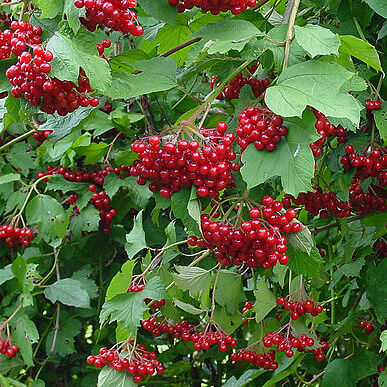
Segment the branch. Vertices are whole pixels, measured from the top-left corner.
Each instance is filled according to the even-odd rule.
[[[287,4],[285,12],[283,16],[282,22],[280,23],[284,24],[288,24],[290,19],[291,12],[293,8],[295,0],[289,0]]]
[[[19,136],[8,142],[2,146],[0,147],[0,151],[1,151],[18,142],[21,141],[33,133],[38,131],[37,129],[33,129]]]
[[[159,57],[166,57],[171,55],[195,43],[200,41],[202,39],[200,38],[194,38],[192,39],[191,39],[178,45],[177,46],[170,49],[159,55]]]
[[[313,235],[317,234],[317,233],[331,229],[337,227],[338,227],[342,224],[339,222],[334,222],[336,223],[329,224],[321,227],[317,227],[310,230]],[[359,214],[349,218],[347,220],[348,223],[356,221],[361,219],[365,217],[367,215],[363,214]]]
[[[300,4],[300,0],[294,0],[294,3],[292,7],[289,21],[285,43],[285,48],[283,66],[283,70],[287,69],[289,59],[291,42],[293,38],[293,29],[297,13],[298,8]],[[290,4],[292,0],[290,0],[288,4],[288,5],[290,9]],[[285,16],[284,14],[284,20],[285,18],[286,14]]]

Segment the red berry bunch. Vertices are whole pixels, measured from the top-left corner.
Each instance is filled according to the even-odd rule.
[[[291,316],[291,320],[296,320],[302,315],[308,313],[315,317],[323,311],[323,307],[320,305],[315,305],[314,301],[309,299],[297,301],[291,301],[289,294],[287,297],[279,297],[276,299],[276,303],[281,306],[285,310],[292,311]]]
[[[301,205],[305,207],[305,210],[314,216],[320,215],[319,216],[324,219],[330,214],[341,218],[351,216],[351,209],[349,203],[338,199],[335,192],[323,193],[321,189],[315,188],[315,192],[308,191],[300,193],[296,198],[289,194],[285,194],[282,200],[283,208],[290,208],[292,202],[297,206]]]
[[[134,348],[134,341],[127,341],[129,342],[119,343],[119,349],[113,349],[101,348],[98,355],[94,356],[92,355],[87,357],[87,363],[91,365],[94,364],[98,369],[106,365],[111,367],[118,371],[123,371],[133,375],[133,381],[140,384],[146,376],[160,374],[164,372],[165,368],[157,358],[157,354],[154,352],[148,352],[145,345],[138,345]]]
[[[158,322],[155,317],[151,317],[151,318],[144,320],[141,322],[144,329],[148,331],[155,336],[159,336],[164,333],[170,334],[175,338],[181,338],[184,334],[185,341],[189,341],[190,335],[195,331],[195,327],[185,320],[179,323],[171,324],[166,320]]]
[[[266,106],[258,107],[251,106],[244,109],[238,117],[239,125],[236,131],[237,135],[237,143],[240,145],[242,152],[246,149],[249,144],[253,143],[256,149],[260,151],[265,149],[269,151],[275,151],[277,144],[281,141],[281,137],[287,136],[288,128],[284,126],[282,117],[271,112]]]
[[[241,89],[247,84],[251,86],[252,91],[255,97],[259,97],[268,87],[270,85],[270,81],[268,78],[258,79],[252,76],[258,68],[259,64],[258,62],[246,70],[248,74],[246,77],[243,73],[238,74],[217,97],[218,100],[225,99],[226,101],[230,101],[233,99],[238,99],[240,94]],[[212,90],[213,90],[221,84],[221,82],[217,82],[219,77],[215,76],[214,75],[211,79],[210,86]]]
[[[321,148],[326,141],[326,137],[337,137],[337,141],[340,143],[344,143],[346,140],[346,130],[340,126],[336,127],[332,124],[327,119],[322,113],[311,107],[311,110],[317,119],[315,123],[315,127],[319,135],[321,135],[321,138],[310,145],[312,151],[314,156],[317,157],[321,156],[322,152]]]
[[[21,245],[29,246],[31,242],[34,238],[34,234],[32,230],[27,228],[21,228],[6,224],[2,224],[4,225],[0,225],[0,239],[5,239],[5,241],[10,248],[17,247]]]
[[[365,330],[363,331],[368,335],[374,330],[374,326],[372,322],[364,321],[360,321],[359,323],[359,327]]]
[[[134,36],[141,36],[144,31],[143,27],[138,24],[137,17],[137,13],[133,10],[129,9],[137,6],[137,0],[74,0],[74,5],[79,8],[85,7],[86,11],[86,16],[89,22],[89,26],[92,28],[94,26],[99,25],[115,31],[119,31],[125,34],[130,34]]]
[[[188,242],[191,246],[206,247],[215,251],[215,256],[222,265],[228,266],[231,264],[238,266],[245,263],[247,267],[254,268],[261,267],[268,269],[276,265],[277,262],[284,265],[288,263],[289,258],[286,254],[287,246],[286,247],[287,239],[280,233],[299,232],[301,229],[301,224],[297,222],[293,222],[298,213],[293,209],[289,209],[283,213],[279,212],[283,209],[281,202],[275,200],[269,196],[265,196],[262,200],[262,210],[258,208],[251,208],[249,212],[250,220],[243,220],[242,218],[234,217],[237,223],[233,223],[227,219],[218,220],[213,218],[211,214],[203,214],[201,218],[201,226],[203,234],[203,238],[198,238],[194,236],[189,237]]]
[[[317,361],[323,361],[325,357],[322,351],[328,348],[328,344],[324,342],[321,342],[321,347],[315,348],[307,348],[315,346],[315,340],[311,337],[304,334],[298,335],[290,332],[289,325],[287,331],[285,334],[278,332],[268,332],[263,339],[263,345],[268,348],[275,346],[277,351],[281,352],[285,352],[286,357],[290,358],[294,356],[296,349],[300,352],[306,351],[314,353]]]
[[[278,364],[275,360],[275,350],[270,350],[266,353],[261,353],[251,350],[247,349],[241,349],[237,352],[232,354],[230,357],[230,361],[246,361],[256,366],[264,368],[266,370],[274,370],[278,368]]]
[[[105,49],[111,47],[111,41],[108,39],[104,39],[101,43],[96,45],[97,49],[98,52],[100,57],[104,59],[108,62],[108,59],[105,57],[104,53]],[[106,106],[106,103],[105,104]]]
[[[1,12],[0,15],[0,25],[3,27],[9,28],[11,25],[11,21],[10,15],[3,12]],[[8,3],[12,0],[8,0],[1,2],[4,4]]]
[[[46,131],[41,131],[33,133],[32,135],[36,141],[37,142],[37,146],[40,146],[49,136],[49,135],[54,132],[51,130],[44,130]]]
[[[377,110],[379,110],[380,109],[382,104],[381,101],[377,100],[366,99],[365,101],[366,107],[368,111]]]
[[[376,211],[379,212],[383,212],[387,211],[386,201],[387,199],[387,191],[384,189],[372,183],[365,193],[358,179],[354,178],[350,187],[349,190],[350,205],[351,205],[354,211],[361,213],[368,213]]]
[[[150,180],[149,189],[153,192],[159,191],[162,196],[170,198],[172,194],[180,190],[182,186],[189,187],[195,184],[199,197],[218,197],[218,193],[224,189],[233,186],[234,182],[232,171],[239,170],[240,164],[231,162],[236,159],[236,154],[232,149],[232,144],[235,138],[234,134],[227,132],[227,123],[219,122],[216,129],[204,129],[198,130],[190,128],[180,128],[175,134],[166,136],[153,136],[136,141],[131,146],[132,151],[137,153],[139,160],[136,160],[130,170],[131,175],[137,177],[137,184],[144,185]],[[178,138],[183,130],[187,130],[187,135],[192,139],[188,140]],[[192,137],[190,130],[201,140],[201,144]],[[169,141],[172,137],[175,141]]]
[[[111,228],[112,222],[114,218],[117,214],[117,210],[111,207],[110,199],[104,190],[99,191],[101,192],[93,192],[91,200],[90,198],[89,204],[93,204],[95,208],[99,210],[100,221],[99,222],[100,227],[103,231],[104,234],[108,234],[111,232]],[[89,189],[90,191],[90,186]]]
[[[187,9],[191,9],[196,6],[196,7],[200,8],[205,12],[210,12],[214,15],[224,12],[231,11],[234,15],[238,15],[249,7],[254,7],[256,4],[256,0],[168,0],[169,4],[173,6],[177,6],[178,12],[182,13]]]
[[[6,340],[0,339],[0,353],[5,355],[9,358],[14,358],[19,350],[19,347],[16,345],[12,345],[10,341],[11,340]]]
[[[376,255],[379,258],[383,258],[387,257],[387,243],[383,239],[379,239],[374,243],[373,248],[377,250]]]
[[[377,178],[380,185],[383,186],[387,186],[387,147],[377,149],[377,148],[370,150],[371,149],[355,152],[353,144],[346,144],[345,149],[346,155],[341,156],[340,161],[343,166],[344,170],[349,170],[356,167],[355,178],[362,180],[371,177]]]
[[[142,277],[137,277],[137,278],[133,280],[129,287],[127,291],[127,293],[135,292],[135,293],[143,291],[145,287],[146,283],[144,278]],[[148,306],[152,309],[157,309],[160,307],[165,305],[165,299],[157,300],[153,300],[149,298],[145,298],[144,301],[147,304],[151,304]],[[142,283],[137,284],[137,281],[142,281]]]

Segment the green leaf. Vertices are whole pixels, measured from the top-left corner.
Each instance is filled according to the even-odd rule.
[[[176,221],[172,220],[165,229],[165,234],[167,238],[167,240],[164,246],[164,248],[166,248],[171,245],[177,242],[176,229],[176,224],[175,226]],[[169,248],[164,252],[163,257],[163,264],[166,264],[172,260],[180,254],[180,252],[177,246]]]
[[[60,203],[50,196],[44,195],[38,195],[29,202],[26,209],[26,213],[27,223],[31,225],[37,225],[39,228],[39,232],[47,242],[52,238],[58,237],[62,239],[65,237],[68,224],[69,224],[69,219]]]
[[[257,370],[252,369],[245,371],[242,376],[238,379],[237,380],[235,376],[233,376],[221,387],[239,387],[247,385],[247,384],[260,375],[268,371],[263,370]]]
[[[80,321],[74,318],[68,318],[64,321],[60,321],[59,326],[61,327],[55,334],[54,329],[48,333],[45,345],[46,353],[52,355],[58,354],[59,356],[64,357],[76,351],[74,343],[75,342],[74,337],[80,333],[82,325],[81,325]],[[54,338],[54,335],[56,335],[56,343],[53,349],[53,353],[51,353],[51,350]]]
[[[257,282],[256,290],[254,290],[254,295],[256,300],[254,305],[252,309],[255,313],[255,318],[257,323],[263,320],[266,316],[276,305],[276,299],[264,280],[262,279]]]
[[[139,6],[148,14],[156,19],[173,25],[175,22],[177,14],[177,10],[176,7],[171,6],[167,3],[160,2],[159,0],[137,0]]]
[[[85,12],[86,13],[84,8],[80,9],[75,6],[74,4],[74,0],[64,0],[64,13],[67,17],[67,21],[74,34],[77,34],[80,28],[81,24],[79,19],[80,17],[85,15]]]
[[[387,101],[383,101],[381,108],[378,110],[374,110],[373,113],[376,126],[378,128],[380,135],[381,138],[386,144],[387,140]]]
[[[159,300],[166,297],[166,293],[164,285],[160,277],[152,277],[147,283],[144,289],[140,292],[134,293],[134,292],[117,295],[103,305],[100,316],[100,322],[103,323],[108,317],[110,322],[116,321],[120,323],[132,333],[135,333],[143,318],[143,314],[147,309],[147,305],[142,301],[147,298],[154,300]]]
[[[387,330],[384,330],[380,335],[381,347],[379,352],[386,351],[387,351]]]
[[[319,268],[323,262],[323,261],[317,249],[318,248],[313,247],[310,254],[300,250],[296,250],[290,245],[288,245],[287,254],[289,257],[289,261],[288,266],[294,273],[299,274],[303,274],[310,277],[319,279]]]
[[[77,271],[72,275],[72,279],[78,280],[82,283],[82,287],[86,290],[90,298],[91,299],[96,298],[98,295],[98,287],[93,279],[89,278],[92,272],[92,269],[90,265],[85,265],[82,269]]]
[[[1,269],[0,270],[0,285],[14,278],[15,276],[12,269],[12,265],[10,264]]]
[[[90,81],[91,88],[105,93],[109,91],[111,85],[112,79],[108,63],[102,58],[98,56],[96,48],[96,38],[92,33],[82,30],[75,39],[57,32],[54,35],[48,42],[46,48],[53,53],[54,58],[51,64],[52,68],[49,74],[61,80],[71,81],[77,84],[80,69],[82,68],[85,72]]]
[[[125,264],[122,265],[121,269],[112,279],[107,289],[106,294],[105,301],[108,301],[118,294],[126,293],[132,280],[132,275],[133,271],[136,261],[132,260],[128,260]]]
[[[110,387],[112,386],[117,387],[137,387],[138,385],[133,380],[133,376],[127,372],[117,371],[112,367],[108,366],[104,366],[100,372],[98,376],[98,382],[97,387]]]
[[[49,139],[54,143],[61,139],[71,132],[73,128],[79,125],[81,121],[89,116],[94,109],[94,108],[90,107],[80,107],[73,112],[68,114],[65,116],[61,116],[56,113],[49,115],[46,122],[38,128],[42,131],[47,130],[51,130],[54,132],[49,135]]]
[[[40,10],[42,11],[41,18],[49,18],[47,19],[55,18],[61,11],[63,6],[63,2],[61,1],[55,1],[39,0],[35,0]]]
[[[339,37],[331,32],[330,30],[317,25],[311,25],[311,24],[303,27],[297,26],[294,27],[295,34],[295,38],[298,44],[313,58],[319,55],[326,55],[333,54],[338,55],[338,50],[340,45],[340,41]]]
[[[291,233],[287,236],[287,240],[293,248],[294,250],[298,250],[306,253],[310,255],[312,250],[315,245],[315,242],[311,233],[309,229],[303,225],[301,225],[301,229],[302,230],[297,233]]]
[[[15,344],[19,346],[20,354],[21,354],[26,365],[32,367],[34,366],[32,348],[32,344],[37,343],[39,339],[39,333],[34,322],[24,315],[17,319],[14,325],[14,331],[12,335],[12,339],[14,340]]]
[[[377,353],[368,350],[360,347],[361,348],[357,349],[354,355],[350,360],[356,381],[363,379],[368,376],[375,375],[377,372],[377,364],[379,360],[379,357]]]
[[[227,270],[222,270],[220,273],[219,278],[215,292],[215,299],[217,303],[225,307],[229,313],[234,314],[238,311],[239,305],[242,301],[246,299],[243,289],[242,278],[238,273],[234,273]]]
[[[191,314],[196,315],[202,314],[202,313],[206,311],[202,309],[199,309],[190,304],[188,304],[178,300],[179,299],[174,299],[173,302],[175,305],[184,311]]]
[[[387,17],[387,5],[385,1],[383,0],[364,0],[364,2],[368,4],[374,11],[386,19]]]
[[[381,387],[386,387],[387,383],[387,369],[386,369],[379,375],[378,380],[378,386]]]
[[[257,151],[253,144],[249,145],[242,155],[242,160],[245,164],[241,169],[242,178],[247,184],[248,188],[254,187],[262,183],[275,176],[280,176],[281,178],[284,191],[296,196],[301,192],[308,191],[311,187],[311,180],[314,174],[314,157],[310,148],[309,144],[313,142],[319,138],[314,127],[314,115],[309,111],[305,111],[303,119],[297,118],[286,119],[284,123],[289,129],[286,138],[283,138],[274,152]]]
[[[90,298],[81,281],[69,278],[58,281],[46,288],[44,292],[45,297],[53,303],[58,301],[65,305],[78,307],[81,308],[90,308]]]
[[[7,155],[7,159],[11,165],[24,175],[26,176],[30,169],[34,168],[34,159],[32,158],[30,149],[28,149],[26,143],[20,142],[21,143],[14,144],[11,148]]]
[[[107,152],[107,148],[110,146],[106,143],[101,141],[101,142],[97,143],[93,142],[92,143],[88,145],[75,148],[74,149],[78,155],[83,156],[85,156],[84,162],[87,164],[94,164],[98,162],[102,161],[103,156],[105,156]]]
[[[386,20],[383,24],[383,25],[378,34],[378,40],[383,39],[386,35],[387,37],[387,22]]]
[[[199,267],[175,266],[177,273],[172,273],[173,278],[178,288],[184,290],[189,290],[190,295],[192,296],[197,293],[207,290],[210,287],[212,279],[211,273],[206,270]]]
[[[385,274],[387,271],[387,260],[383,259],[378,266],[373,265],[369,265],[367,269],[366,276],[366,282],[367,296],[369,300],[374,306],[376,315],[380,323],[384,323],[387,318],[387,288],[385,278]]]
[[[330,289],[337,285],[337,283],[341,280],[343,276],[350,277],[360,277],[360,273],[365,263],[364,259],[362,258],[361,258],[354,262],[347,263],[339,267],[333,274],[333,280],[330,285]]]
[[[195,204],[189,202],[196,200],[191,195],[191,190],[185,187],[172,195],[171,202],[171,207],[174,214],[176,218],[181,219],[181,220],[185,227],[187,227],[188,231],[193,233],[198,236],[200,232],[199,226],[197,220],[193,219],[187,211],[188,206],[191,208],[191,213],[195,214],[196,213],[194,208]]]
[[[337,64],[327,63],[320,61],[309,61],[293,65],[284,70],[279,77],[276,85],[269,88],[266,91],[265,101],[268,107],[275,113],[285,117],[302,116],[302,113],[307,106],[311,106],[328,116],[334,117],[347,118],[356,125],[359,123],[361,106],[354,97],[346,93],[340,92],[341,86],[353,76],[353,74]]]
[[[322,387],[331,387],[337,385],[337,381],[340,381],[340,387],[355,387],[356,383],[356,380],[350,360],[340,359],[335,359],[329,363],[325,369],[325,372],[322,381]]]
[[[374,46],[363,40],[354,36],[350,35],[340,35],[341,44],[340,49],[340,53],[345,55],[352,56],[362,61],[377,70],[383,72],[381,65],[379,56]]]
[[[252,23],[248,21],[244,20],[228,19],[220,20],[213,23],[208,24],[204,26],[194,33],[193,32],[192,37],[199,37],[203,38],[207,40],[219,40],[225,42],[231,42],[246,39],[246,43],[248,42],[249,38],[263,35],[261,31]]]
[[[126,235],[126,239],[127,243],[125,245],[125,250],[129,258],[129,259],[133,259],[135,255],[143,249],[147,247],[147,244],[145,238],[145,233],[143,227],[143,210],[141,210],[136,217],[134,221],[133,229],[130,233]]]
[[[123,183],[123,187],[127,189],[129,193],[130,198],[131,198],[138,209],[142,209],[146,207],[149,201],[152,196],[152,192],[148,188],[147,186],[141,186],[137,184],[135,177],[131,176],[122,180]]]
[[[114,72],[112,86],[106,93],[108,96],[114,99],[127,99],[150,93],[172,89],[177,86],[177,63],[171,58],[160,57],[158,58],[152,58],[148,60],[144,60],[133,63],[132,67],[136,70],[141,72],[137,74],[129,74],[126,72]]]
[[[95,208],[90,206],[80,211],[79,215],[75,213],[72,216],[70,226],[71,233],[75,236],[78,237],[82,235],[82,231],[88,232],[97,231],[99,228],[99,220],[100,222],[99,211]]]
[[[6,184],[10,182],[16,181],[20,181],[20,174],[19,174],[9,173],[11,174],[6,174],[2,176],[0,176],[0,185],[2,184]]]

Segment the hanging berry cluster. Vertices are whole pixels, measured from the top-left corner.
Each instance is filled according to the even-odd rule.
[[[8,340],[6,340],[0,339],[0,353],[7,356],[9,358],[14,358],[19,350],[19,347],[16,345],[12,345],[10,341]]]
[[[168,0],[169,4],[173,6],[177,6],[178,12],[182,13],[187,9],[191,9],[195,7],[201,8],[204,12],[210,12],[215,15],[219,14],[220,12],[224,12],[231,11],[234,15],[238,15],[249,7],[254,7],[256,4],[256,0]]]
[[[287,239],[280,233],[298,232],[302,229],[299,222],[293,222],[297,215],[295,210],[289,209],[284,213],[280,213],[283,207],[281,203],[266,195],[262,200],[262,210],[258,208],[251,208],[249,212],[250,220],[242,220],[241,215],[242,206],[231,206],[224,216],[220,219],[221,215],[218,210],[208,214],[203,214],[201,218],[201,226],[204,238],[198,238],[194,236],[189,237],[188,242],[191,246],[206,247],[214,251],[216,259],[223,265],[228,266],[232,264],[238,266],[244,264],[248,267],[253,268],[262,267],[269,270],[278,262],[283,265],[287,264],[289,259],[286,254],[287,246]],[[228,217],[233,211],[238,213],[234,216]]]
[[[0,239],[4,239],[8,246],[12,248],[20,246],[20,245],[29,246],[31,242],[34,238],[34,234],[32,230],[27,228],[21,228],[6,224],[2,224],[4,225],[0,225]]]
[[[236,131],[237,135],[237,142],[240,146],[242,152],[246,149],[249,144],[253,143],[256,149],[260,151],[262,150],[273,151],[275,150],[282,137],[286,136],[288,129],[283,123],[282,117],[274,114],[265,106],[260,107],[250,106],[242,111],[238,117],[239,123],[238,127]]]
[[[297,320],[300,316],[308,313],[315,317],[319,314],[322,313],[323,309],[321,305],[315,305],[314,301],[309,299],[297,301],[292,301],[290,298],[290,294],[286,297],[277,297],[276,301],[278,305],[282,306],[283,310],[292,311],[291,316],[291,320]]]
[[[183,187],[196,186],[198,195],[202,197],[218,197],[219,191],[234,186],[234,179],[231,172],[239,170],[240,164],[231,162],[236,159],[236,154],[232,149],[232,144],[235,138],[234,134],[226,132],[228,128],[226,123],[220,122],[215,129],[204,129],[198,130],[189,126],[183,126],[174,134],[162,136],[153,136],[136,141],[131,146],[132,151],[137,153],[139,160],[136,160],[130,170],[131,175],[137,177],[137,184],[144,185],[150,180],[149,189],[153,192],[159,191],[162,196],[169,198]],[[200,140],[201,144],[193,138],[192,133]],[[189,140],[184,139],[184,135],[188,136]],[[181,134],[183,138],[179,138]]]
[[[51,130],[43,130],[45,131],[41,131],[33,133],[32,135],[36,141],[37,142],[37,146],[40,146],[49,136],[53,131]]]
[[[366,321],[360,321],[359,323],[359,327],[365,330],[363,331],[368,335],[374,330],[374,326],[372,322]]]
[[[305,210],[314,216],[318,215],[324,219],[330,214],[341,218],[351,216],[351,208],[348,202],[339,200],[334,192],[323,193],[320,188],[315,188],[315,192],[308,191],[300,193],[296,198],[289,194],[285,194],[282,200],[282,204],[286,209],[290,208],[292,202],[298,206],[304,206]]]
[[[270,350],[266,353],[262,353],[256,352],[247,348],[238,350],[240,351],[234,353],[230,356],[230,360],[236,362],[246,361],[258,367],[262,368],[266,370],[274,370],[278,368],[278,364],[275,360],[275,350]]]
[[[101,348],[98,355],[93,356],[93,355],[87,357],[87,363],[100,368],[106,365],[113,368],[117,371],[127,372],[133,376],[133,381],[136,383],[141,383],[146,376],[160,374],[164,372],[165,368],[157,358],[157,353],[153,352],[148,352],[145,345],[135,345],[134,340],[121,343],[117,343],[118,349],[113,349]]]
[[[8,58],[11,52],[17,56],[17,64],[11,66],[6,72],[6,77],[9,79],[12,86],[11,93],[16,98],[25,97],[31,105],[36,106],[41,103],[41,110],[46,113],[51,114],[55,112],[63,116],[74,111],[81,106],[98,106],[99,102],[98,98],[89,96],[92,92],[89,81],[84,71],[81,69],[77,85],[69,81],[62,81],[56,78],[52,78],[48,74],[52,68],[50,63],[53,59],[53,54],[49,51],[40,46],[42,29],[38,26],[33,26],[27,22],[23,21],[19,22],[15,21],[11,23],[11,30],[7,30],[3,32],[0,38],[2,45],[0,51],[1,59]]]
[[[253,93],[256,98],[260,96],[268,87],[270,84],[269,78],[258,79],[253,76],[259,65],[259,63],[255,63],[255,64],[247,69],[247,77],[242,72],[235,77],[217,97],[218,100],[225,99],[226,101],[230,101],[233,99],[238,99],[240,94],[241,89],[247,84],[250,85],[251,89]],[[218,76],[212,76],[211,79],[210,86],[212,90],[219,86],[220,86],[221,82],[218,82]]]
[[[328,343],[324,342],[320,342],[320,347],[314,348],[310,348],[315,346],[315,341],[313,338],[303,334],[298,335],[296,332],[292,331],[290,324],[287,324],[278,331],[276,332],[268,332],[263,339],[263,345],[267,348],[274,346],[276,351],[285,352],[285,356],[289,358],[293,357],[295,353],[295,350],[302,352],[306,351],[315,354],[315,359],[318,361],[322,361],[326,358],[322,351],[328,349]],[[286,327],[286,332],[281,334],[281,331]]]
[[[137,17],[137,13],[133,10],[129,10],[137,6],[137,0],[74,0],[74,5],[79,8],[86,8],[86,18],[87,16],[86,26],[93,30],[99,25],[115,31],[119,31],[125,34],[130,34],[133,36],[141,36],[144,31],[143,27],[138,24]]]
[[[318,133],[321,137],[320,139],[310,144],[310,147],[314,156],[317,157],[321,156],[322,152],[322,146],[325,144],[327,137],[337,137],[337,141],[340,143],[344,143],[346,140],[346,130],[340,126],[336,127],[332,124],[329,121],[323,114],[314,108],[309,108],[313,113],[317,119],[314,125]]]

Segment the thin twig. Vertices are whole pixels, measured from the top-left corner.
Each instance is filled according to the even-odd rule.
[[[37,129],[33,129],[19,136],[8,142],[2,146],[0,147],[0,151],[1,151],[18,142],[21,141],[33,133],[38,131]]]
[[[300,0],[294,0],[294,3],[291,12],[286,36],[285,45],[284,58],[282,71],[286,69],[288,65],[290,52],[290,48],[293,37],[293,29],[297,13],[298,8],[300,4]],[[285,16],[284,14],[284,18],[285,20]]]
[[[171,55],[193,44],[200,41],[202,39],[200,38],[193,38],[176,46],[170,49],[159,55],[159,57],[166,57]]]
[[[317,234],[317,233],[331,229],[337,227],[338,227],[342,224],[340,222],[336,222],[336,223],[329,224],[321,227],[317,227],[310,230],[313,235]],[[347,219],[347,221],[348,223],[356,221],[361,219],[367,215],[363,214],[359,214],[361,215],[356,215]]]

